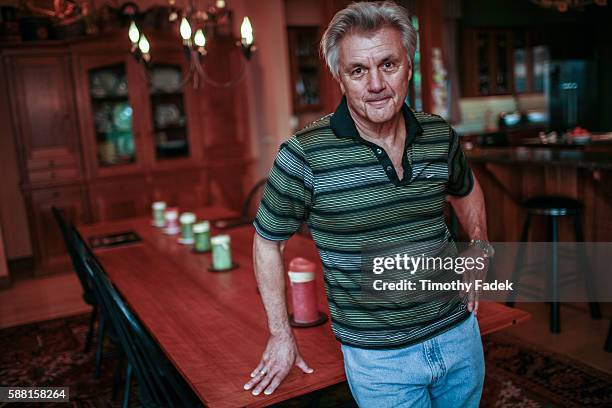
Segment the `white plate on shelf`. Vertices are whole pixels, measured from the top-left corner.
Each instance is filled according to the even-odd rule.
[[[180,122],[181,117],[179,108],[174,104],[160,104],[156,106],[155,119],[156,125],[159,127],[163,127],[176,124]]]
[[[108,95],[115,95],[119,84],[119,79],[117,74],[109,70],[105,70],[98,73],[97,74],[101,85]]]
[[[151,75],[151,83],[153,91],[172,92],[176,92],[180,91],[181,75],[180,71],[176,69],[170,68],[156,68]]]

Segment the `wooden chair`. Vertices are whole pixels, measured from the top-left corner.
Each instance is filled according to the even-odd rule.
[[[197,397],[164,355],[151,337],[145,330],[140,322],[127,306],[107,277],[98,262],[88,262],[87,267],[94,282],[94,287],[103,305],[104,309],[109,311],[109,319],[128,360],[124,392],[123,407],[128,407],[131,390],[132,376],[137,380],[138,399],[144,407],[196,407],[202,405]]]
[[[75,270],[89,282],[92,295],[96,302],[100,311],[100,315],[98,327],[98,334],[95,359],[95,374],[96,378],[100,378],[103,359],[105,355],[104,350],[104,342],[107,337],[113,345],[118,345],[117,337],[112,327],[108,327],[110,316],[109,311],[101,306],[101,299],[98,293],[94,289],[94,280],[87,265],[91,263],[98,263],[98,261],[74,226],[70,226],[70,238],[72,243],[75,256],[74,260]],[[113,396],[117,393],[118,385],[116,382],[113,389]],[[116,380],[120,375],[120,367],[118,367],[115,374]],[[115,353],[111,352],[106,354],[114,355]],[[123,351],[118,347],[119,353]]]
[[[264,188],[267,182],[267,177],[258,181],[249,192],[244,202],[239,217],[221,219],[214,221],[214,227],[221,229],[226,229],[240,226],[249,225],[253,222],[255,216],[263,195]]]
[[[606,340],[604,347],[604,350],[607,352],[612,352],[612,322],[611,320],[610,324]]]
[[[60,210],[55,205],[52,209],[53,215],[61,231],[64,243],[72,262],[73,268],[81,284],[83,291],[82,297],[85,302],[93,307],[90,319],[88,331],[86,337],[84,352],[87,354],[90,348],[95,331],[95,324],[98,313],[98,305],[92,290],[91,284],[84,272],[79,266],[79,261],[71,234],[68,226]]]

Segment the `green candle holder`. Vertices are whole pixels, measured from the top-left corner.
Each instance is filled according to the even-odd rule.
[[[231,269],[233,265],[232,261],[231,252],[231,240],[229,235],[219,235],[211,238],[212,256],[212,269],[218,271],[227,270]]]
[[[152,225],[156,227],[161,228],[165,226],[165,221],[164,214],[167,206],[165,202],[161,201],[157,201],[152,204]]]
[[[209,221],[204,221],[199,223],[194,224],[193,229],[195,242],[194,245],[194,252],[202,253],[211,251],[210,234],[210,225]]]
[[[194,239],[193,226],[196,220],[196,215],[189,212],[185,212],[179,217],[181,232],[181,236],[178,241],[182,244],[189,245],[193,244],[195,240]]]

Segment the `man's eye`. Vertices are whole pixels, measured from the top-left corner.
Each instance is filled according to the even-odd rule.
[[[363,72],[362,68],[357,68],[352,71],[352,75],[359,75],[363,73]]]
[[[394,67],[394,64],[391,62],[385,62],[383,65],[384,68],[386,69],[390,69]]]

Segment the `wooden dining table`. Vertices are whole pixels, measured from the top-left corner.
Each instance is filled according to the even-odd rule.
[[[140,241],[121,245],[95,248],[94,252],[114,285],[169,359],[207,407],[253,407],[266,406],[316,391],[346,381],[340,345],[333,335],[329,321],[317,327],[295,328],[294,333],[300,351],[305,360],[315,372],[307,375],[295,366],[280,387],[271,395],[254,396],[243,388],[260,359],[268,338],[267,320],[254,275],[252,257],[253,227],[248,225],[220,231],[212,228],[211,235],[226,234],[231,235],[231,253],[238,267],[228,272],[212,272],[208,270],[212,262],[210,253],[201,254],[193,252],[191,246],[178,244],[178,237],[164,234],[162,230],[151,225],[150,217],[139,217],[95,224],[77,225],[77,229],[86,240],[110,234],[132,231],[140,237]],[[480,307],[478,318],[482,336],[499,330],[530,318],[528,313],[491,302],[484,302]],[[322,268],[314,243],[306,237],[294,236],[288,242],[285,252],[285,267],[293,257],[303,257],[315,262],[317,266],[317,280],[320,310],[329,314],[323,283]],[[213,220],[237,215],[232,211],[218,206],[195,210],[198,219]]]

